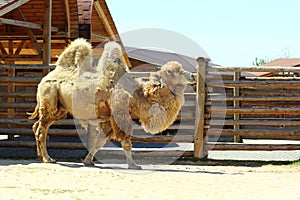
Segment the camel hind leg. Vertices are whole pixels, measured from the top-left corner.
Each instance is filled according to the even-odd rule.
[[[58,107],[58,90],[55,84],[51,82],[45,82],[40,84],[38,88],[37,99],[38,104],[35,113],[38,111],[39,120],[32,126],[36,140],[37,152],[38,157],[44,162],[47,163],[54,163],[55,161],[48,154],[46,145],[46,141],[49,127],[54,123],[59,120],[65,118],[67,114],[67,112],[62,106]]]
[[[88,132],[88,143],[87,145],[88,153],[83,161],[83,164],[86,166],[94,166],[94,162],[93,160],[95,155],[99,150],[100,148],[104,146],[107,141],[107,137],[106,136],[102,130],[97,130],[97,127],[92,125],[89,125]]]
[[[54,119],[52,118],[48,118],[45,111],[40,111],[44,114],[43,115],[38,121],[34,123],[33,127],[32,127],[34,132],[36,143],[37,152],[37,156],[45,163],[55,163],[56,161],[49,156],[48,153],[46,144],[47,136],[48,131],[49,127],[57,121],[61,119],[62,119],[66,118],[67,112],[65,109],[61,108],[59,108],[59,109],[54,117]]]
[[[37,150],[37,154],[40,159],[45,163],[55,163],[56,161],[49,156],[47,150],[46,143],[47,135],[49,127],[53,122],[48,123],[43,120],[45,119],[41,119],[35,123],[33,129],[35,129],[35,135]]]
[[[40,160],[42,160],[42,155],[40,146],[39,141],[39,135],[37,131],[40,123],[39,121],[38,121],[34,123],[32,127],[33,131],[35,136],[36,144],[37,155]]]

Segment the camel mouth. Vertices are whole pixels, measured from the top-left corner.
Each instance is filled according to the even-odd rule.
[[[197,75],[195,73],[187,72],[189,71],[184,71],[184,73],[183,74],[188,84],[195,84],[197,79]]]

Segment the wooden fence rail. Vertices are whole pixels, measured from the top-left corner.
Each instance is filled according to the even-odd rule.
[[[203,151],[212,150],[300,150],[300,144],[276,144],[272,145],[266,144],[248,144],[242,143],[242,139],[252,138],[259,139],[275,139],[300,140],[300,100],[299,96],[300,82],[300,77],[280,77],[279,72],[292,72],[295,74],[300,74],[300,67],[228,67],[212,66],[203,64],[203,59],[198,59],[199,66],[207,67],[201,71],[205,71],[206,82],[205,89],[206,93],[205,106],[203,111],[204,115],[204,126],[202,126],[204,134],[204,138],[214,137],[230,136],[234,136],[234,142],[229,143],[211,142],[207,138]],[[275,75],[272,77],[266,77],[248,76],[253,72],[268,72]],[[223,114],[221,118],[218,114]]]
[[[134,120],[132,142],[155,143],[189,143],[194,145],[194,151],[158,151],[152,152],[136,151],[135,155],[160,156],[192,156],[200,158],[204,157],[208,150],[300,150],[300,144],[273,144],[243,144],[243,139],[251,138],[262,139],[266,138],[277,139],[300,140],[300,77],[247,77],[242,73],[261,72],[268,72],[272,73],[289,72],[300,73],[300,67],[230,67],[210,66],[209,60],[200,57],[197,61],[197,80],[196,91],[186,91],[185,95],[186,101],[175,123],[167,130],[161,134],[154,136],[144,133],[138,121]],[[7,135],[8,139],[0,140],[0,147],[23,147],[34,148],[35,144],[31,127],[35,120],[28,120],[25,112],[32,112],[36,102],[35,98],[37,85],[41,79],[44,71],[54,69],[55,65],[28,65],[0,64],[0,135]],[[49,131],[50,140],[48,144],[48,148],[69,149],[85,149],[80,140],[76,143],[72,140],[68,141],[68,138],[86,134],[80,127],[76,120],[70,118],[57,122]],[[150,73],[132,72],[131,77],[147,77]],[[50,137],[64,137],[65,142],[52,141]],[[223,143],[223,137],[230,137],[230,142]],[[21,139],[31,137],[31,140]],[[14,74],[7,73],[14,70]],[[21,136],[16,139],[15,135]]]

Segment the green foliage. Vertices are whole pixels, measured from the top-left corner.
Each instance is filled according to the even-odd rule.
[[[253,61],[253,65],[255,66],[259,66],[267,63],[269,61],[267,59],[257,58],[256,56],[255,61]]]
[[[300,166],[300,160],[296,161],[291,164],[295,166]]]

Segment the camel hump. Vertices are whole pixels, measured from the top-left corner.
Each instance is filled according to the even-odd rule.
[[[111,42],[107,42],[104,47],[104,50],[100,59],[98,63],[98,67],[104,67],[104,68],[110,65],[115,63],[119,63],[121,59],[123,53],[122,52],[121,45],[114,41],[109,41]],[[104,70],[106,69],[101,69]]]
[[[114,41],[109,41],[111,42],[107,42],[104,47],[104,51],[103,53],[107,59],[114,60],[115,60],[121,57],[122,56],[122,52],[120,44],[118,44],[118,43]]]
[[[78,70],[84,68],[88,68],[92,67],[92,47],[90,43],[85,39],[81,38],[78,38],[73,41],[69,44],[58,58],[56,65],[63,68],[65,70],[69,70],[73,71]]]

